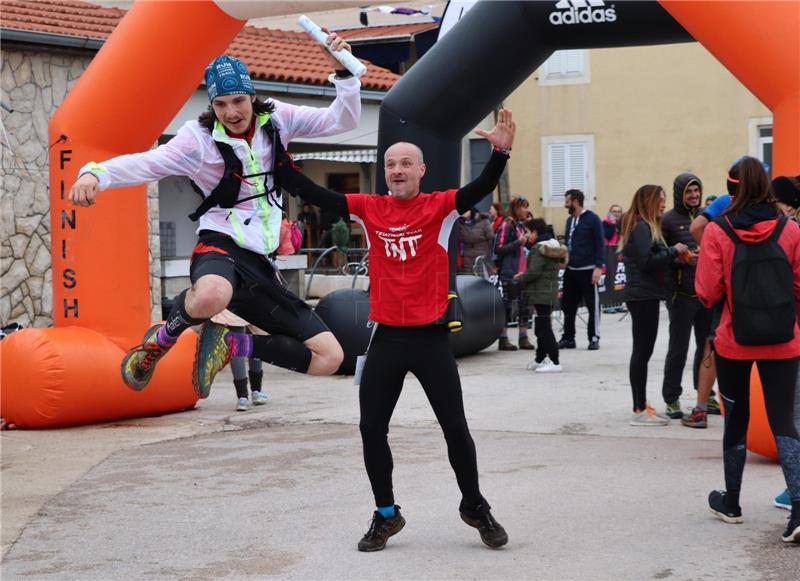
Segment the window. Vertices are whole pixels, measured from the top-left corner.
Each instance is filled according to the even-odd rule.
[[[161,258],[173,258],[177,256],[176,245],[176,230],[174,221],[159,221],[160,239],[160,244]]]
[[[563,205],[565,191],[569,189],[578,189],[584,192],[586,198],[585,203],[587,207],[593,205],[594,191],[594,167],[593,135],[566,135],[542,137],[542,202],[544,207],[553,207]]]
[[[588,61],[588,51],[581,49],[560,50],[553,53],[545,62],[540,69],[539,80],[539,85],[554,85],[588,83],[590,79]]]
[[[772,117],[750,118],[748,127],[749,139],[748,155],[758,158],[768,166],[770,177],[772,173],[773,122]]]

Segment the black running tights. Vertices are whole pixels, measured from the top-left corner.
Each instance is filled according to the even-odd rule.
[[[656,298],[652,300],[630,301],[626,303],[632,322],[632,329],[633,347],[629,367],[629,376],[633,398],[633,411],[639,411],[644,410],[646,406],[646,390],[648,370],[648,364],[653,352],[658,332],[660,303]]]
[[[444,434],[450,463],[454,471],[462,496],[462,507],[473,508],[484,502],[479,490],[476,451],[465,416],[459,375],[449,343],[448,332],[444,326],[421,326],[409,327],[391,326],[380,324],[375,334],[369,350],[360,385],[360,426],[365,464],[377,506],[390,506],[394,504],[392,481],[393,460],[388,441],[389,422],[401,392],[406,374],[412,372],[420,382]]]
[[[737,505],[746,457],[746,437],[750,415],[750,372],[754,362],[757,366],[762,385],[768,422],[776,441],[780,460],[792,501],[800,501],[800,442],[794,421],[795,384],[798,370],[798,358],[771,360],[740,360],[728,359],[716,354],[716,360],[719,389],[725,405],[725,426],[723,440],[723,454],[726,489]]]

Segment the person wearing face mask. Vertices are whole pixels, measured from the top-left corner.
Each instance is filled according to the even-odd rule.
[[[326,108],[301,107],[274,100],[259,100],[245,63],[226,54],[215,58],[204,71],[210,105],[197,121],[187,122],[170,141],[150,151],[121,156],[84,166],[68,197],[73,204],[86,207],[94,204],[99,191],[145,183],[174,175],[190,177],[204,201],[190,217],[198,222],[199,241],[194,250],[190,266],[191,287],[178,295],[165,323],[154,325],[145,334],[141,344],[130,350],[121,363],[124,382],[136,391],[146,388],[160,359],[166,355],[184,329],[204,323],[225,308],[271,334],[265,337],[231,332],[227,327],[206,323],[200,330],[192,377],[194,388],[200,397],[207,397],[214,377],[233,357],[254,357],[271,364],[313,375],[327,375],[337,371],[344,354],[335,337],[308,305],[282,286],[275,264],[267,258],[278,249],[282,214],[281,193],[272,171],[275,154],[293,139],[337,134],[356,128],[360,117],[360,83],[325,50],[336,73],[329,78],[336,88],[336,99]],[[350,50],[348,45],[334,33],[326,38],[332,50]]]
[[[710,388],[715,378],[710,350],[707,340],[711,321],[711,312],[700,304],[695,291],[694,285],[698,246],[690,232],[691,221],[700,213],[703,190],[702,182],[695,174],[683,173],[675,178],[673,185],[674,208],[663,216],[662,231],[666,245],[671,246],[679,242],[688,246],[691,252],[686,255],[687,260],[675,260],[666,271],[667,296],[666,301],[669,317],[669,345],[665,363],[662,393],[666,406],[666,415],[673,419],[681,419],[683,415],[679,399],[683,390],[681,382],[688,352],[691,335],[694,329],[695,351],[693,366],[693,386],[698,390],[699,381],[705,382]],[[693,412],[693,417],[683,423],[688,426],[702,428],[707,426],[707,395]],[[707,360],[708,370],[700,367]]]
[[[624,259],[627,280],[624,292],[624,296],[632,321],[633,348],[630,360],[629,374],[633,398],[633,414],[630,421],[631,426],[661,426],[669,424],[669,418],[656,412],[646,399],[648,364],[656,342],[659,322],[660,301],[666,298],[664,287],[665,271],[676,258],[689,252],[688,246],[680,241],[668,247],[662,233],[662,217],[665,209],[666,197],[662,186],[648,184],[638,188],[629,210],[624,216],[621,233],[621,248]]]
[[[563,276],[563,286],[562,309],[564,317],[564,325],[562,337],[558,344],[561,349],[576,349],[575,332],[575,322],[579,305],[582,299],[588,311],[588,350],[599,350],[599,338],[600,306],[598,285],[605,262],[605,246],[602,223],[599,217],[593,212],[584,208],[584,193],[579,190],[573,189],[566,192],[564,205],[570,215],[567,220],[565,239],[570,258]]]
[[[457,366],[451,350],[445,316],[448,308],[449,282],[448,236],[457,218],[494,190],[509,158],[515,130],[510,110],[500,109],[496,126],[490,131],[478,131],[494,148],[484,169],[474,181],[458,189],[425,193],[420,191],[421,180],[426,171],[421,149],[413,143],[399,142],[388,147],[384,155],[385,180],[391,195],[343,194],[321,187],[300,173],[288,157],[277,165],[282,186],[292,195],[360,222],[370,242],[370,319],[378,324],[367,351],[359,388],[360,425],[365,465],[376,505],[370,527],[357,545],[360,552],[382,551],[390,537],[400,531],[406,523],[395,501],[392,483],[393,461],[387,438],[390,420],[409,371],[418,378],[444,433],[448,454],[462,497],[459,509],[462,520],[479,531],[482,542],[494,549],[506,544],[509,537],[490,512],[490,506],[480,492],[475,446],[467,425]]]

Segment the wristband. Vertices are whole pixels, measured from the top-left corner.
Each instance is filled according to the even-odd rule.
[[[493,150],[504,155],[509,158],[511,153],[511,148],[500,148],[494,147]]]

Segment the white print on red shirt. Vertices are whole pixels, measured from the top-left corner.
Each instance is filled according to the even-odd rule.
[[[398,258],[402,261],[406,261],[408,257],[408,252],[414,258],[417,254],[417,250],[420,243],[422,229],[418,228],[407,232],[409,225],[402,225],[404,226],[388,228],[392,232],[375,231],[376,236],[384,242],[386,256],[390,258],[394,257]]]

